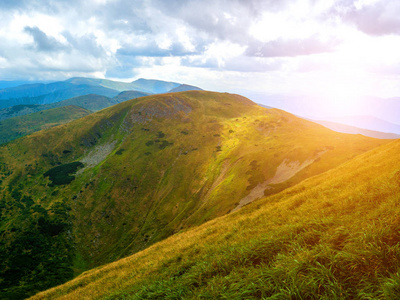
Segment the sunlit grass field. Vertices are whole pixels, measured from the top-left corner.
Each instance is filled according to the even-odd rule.
[[[309,179],[280,193],[255,202],[234,213],[216,219],[186,232],[175,235],[132,256],[85,273],[64,285],[36,295],[34,299],[259,299],[398,299],[400,295],[400,205],[400,164],[398,157],[400,141],[395,141],[361,155],[346,163],[321,175]]]
[[[122,103],[63,125],[41,131],[0,146],[0,175],[1,185],[0,248],[6,252],[0,270],[7,280],[0,283],[0,296],[11,297],[29,296],[75,277],[81,273],[139,252],[171,236],[178,234],[177,239],[187,234],[194,237],[193,242],[184,237],[184,242],[197,246],[185,259],[185,251],[173,249],[173,253],[183,252],[177,263],[169,263],[152,254],[155,260],[151,262],[140,261],[156,268],[152,274],[165,277],[154,279],[161,293],[164,280],[174,279],[173,286],[182,280],[182,287],[187,285],[186,275],[196,264],[217,258],[224,268],[238,267],[242,264],[230,263],[242,252],[252,256],[250,246],[256,248],[271,235],[271,257],[267,261],[273,261],[276,255],[297,252],[288,248],[307,231],[299,229],[311,214],[316,214],[311,222],[323,222],[325,228],[308,226],[318,232],[305,240],[319,244],[330,223],[319,215],[323,211],[307,203],[317,201],[322,184],[315,184],[295,190],[289,189],[307,179],[341,165],[372,149],[391,142],[357,135],[340,134],[280,110],[262,108],[249,100],[238,95],[200,91],[194,91],[143,97]],[[347,195],[335,201],[336,196],[345,191],[355,192],[357,186],[351,181],[329,185],[335,193],[330,200],[324,198],[327,211],[333,210],[336,201],[348,201]],[[238,220],[247,216],[247,210],[263,203],[264,223],[252,224],[253,217],[241,224]],[[280,203],[293,201],[287,214],[273,214],[273,209],[285,211]],[[267,263],[262,258],[253,258],[258,262],[250,265],[258,270]],[[229,279],[199,274],[200,278],[221,281]],[[208,283],[187,289],[208,290]],[[152,280],[147,275],[142,279],[149,283],[137,285],[149,287]],[[241,285],[247,281],[235,277],[234,281]],[[290,200],[310,192],[312,196]],[[208,228],[201,238],[194,232],[201,232]],[[213,223],[214,219],[228,214],[228,216]],[[196,228],[209,221],[206,227]],[[214,269],[215,261],[208,261]],[[185,297],[199,297],[188,293]],[[42,244],[47,244],[45,254]],[[25,259],[29,264],[20,265]],[[209,224],[219,224],[215,228]]]

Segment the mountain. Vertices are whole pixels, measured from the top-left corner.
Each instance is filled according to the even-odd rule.
[[[56,82],[47,84],[40,83],[30,84],[26,84],[19,86],[9,88],[1,89],[0,92],[0,99],[25,98],[31,97],[35,97],[48,94],[57,91],[66,89],[75,86],[64,82]]]
[[[127,90],[131,90],[131,83],[121,82],[103,79],[91,78],[78,77],[74,77],[64,81],[67,83],[78,85],[100,86],[121,92]]]
[[[61,286],[39,294],[30,299],[191,299],[398,299],[400,295],[399,284],[400,251],[399,246],[400,207],[398,203],[400,191],[400,164],[397,156],[400,151],[400,139],[365,153],[327,172],[309,179],[276,195],[264,198],[235,213],[221,217],[200,226],[173,236],[125,259],[92,270]]]
[[[0,146],[0,208],[0,298],[22,298],[66,281],[82,272],[140,251],[170,236],[232,212],[245,210],[244,206],[269,195],[274,195],[303,181],[340,165],[362,153],[390,142],[357,135],[341,134],[277,109],[266,109],[239,95],[201,91],[190,91],[147,96],[115,105],[66,124],[37,132]]]
[[[66,106],[66,107],[50,109],[44,111],[33,113],[28,115],[11,118],[0,121],[0,145],[10,141],[43,129],[50,128],[58,125],[67,123],[71,121],[88,115],[91,112],[78,106]]]
[[[400,135],[392,133],[388,133],[370,130],[342,124],[334,122],[325,121],[319,120],[313,120],[313,122],[323,125],[323,126],[335,131],[338,132],[354,134],[361,134],[365,136],[382,139],[396,139],[400,138]]]
[[[151,94],[147,93],[136,91],[126,91],[122,92],[113,98],[113,99],[116,103],[120,103],[128,100],[146,96],[150,95]]]
[[[135,90],[137,93],[142,92],[141,96],[148,94],[166,93],[182,85],[178,83],[157,80],[139,79],[130,83],[114,81],[102,79],[75,77],[64,81],[54,82],[46,84],[42,83],[28,84],[0,89],[0,108],[5,108],[18,105],[25,105],[48,104],[68,99],[74,97],[95,94],[112,98],[124,91],[130,91]],[[195,89],[200,89],[196,87],[183,85],[180,90]]]
[[[71,105],[79,106],[85,109],[89,110],[93,112],[106,108],[113,105],[117,103],[114,99],[115,98],[110,98],[103,96],[94,94],[90,94],[88,95],[80,96],[72,98],[51,104],[45,106],[46,110],[47,109],[51,107],[62,107],[66,106]]]
[[[61,101],[50,104],[37,105],[18,105],[1,109],[0,110],[0,120],[2,120],[14,117],[25,115],[39,111],[43,111],[49,109],[66,106],[73,105],[82,107],[93,112],[97,111],[124,101],[148,95],[148,94],[142,92],[132,91],[120,92],[117,96],[111,98],[94,94],[90,94],[82,96],[75,97]]]
[[[369,116],[351,116],[353,117],[331,118],[327,120],[329,121],[339,123],[346,125],[353,126],[370,130],[381,131],[379,132],[400,134],[400,125],[394,124],[375,117]]]
[[[18,105],[1,109],[0,110],[0,120],[3,120],[20,116],[26,115],[40,111],[42,111],[59,107],[70,106],[70,105],[79,106],[85,109],[92,111],[97,111],[102,109],[113,105],[117,103],[113,100],[107,97],[93,94],[88,94],[90,95],[80,96],[57,102],[56,103],[39,105],[40,104],[32,105]]]
[[[132,82],[133,87],[132,89],[144,92],[156,94],[169,92],[171,90],[181,85],[178,83],[172,82],[168,82],[157,80],[150,80],[141,78],[137,80]]]
[[[0,90],[0,108],[4,108],[17,105],[26,104],[30,105],[35,104],[48,104],[68,99],[73,97],[90,94],[96,94],[108,97],[113,97],[117,95],[118,91],[99,86],[79,85],[74,85],[60,82],[62,83],[47,84],[49,85],[41,84],[24,86]],[[52,84],[52,88],[48,86]]]
[[[42,110],[42,108],[42,107],[46,107],[45,105],[41,105],[35,104],[37,105],[17,105],[1,109],[0,110],[0,120],[3,120],[11,118],[29,114],[32,113]],[[43,108],[43,109],[47,109],[45,108]]]
[[[269,106],[262,104],[258,103],[258,105],[260,105],[262,107],[269,109],[273,109],[274,107]]]
[[[77,77],[66,80],[66,82],[74,84],[83,85],[91,85],[100,86],[111,89],[119,91],[123,91],[134,90],[146,93],[152,94],[165,93],[169,91],[174,88],[178,87],[181,84],[173,82],[169,82],[158,80],[145,79],[141,78],[132,82],[128,83],[102,79],[86,78]]]
[[[198,87],[185,84],[182,84],[177,87],[170,90],[169,92],[179,92],[195,90],[203,90],[199,88]]]
[[[9,88],[23,85],[37,83],[37,82],[28,81],[20,80],[10,81],[0,80],[0,89]]]
[[[397,125],[399,119],[397,114],[400,110],[400,98],[397,97],[393,98],[361,97],[353,100],[343,101],[343,99],[337,99],[340,101],[335,101],[330,97],[321,97],[305,95],[270,95],[254,94],[254,99],[263,104],[290,112],[297,115],[316,120],[322,120],[340,123],[365,129],[383,132],[395,133],[399,134],[399,127],[393,129],[392,125]],[[382,124],[382,120],[391,124]]]

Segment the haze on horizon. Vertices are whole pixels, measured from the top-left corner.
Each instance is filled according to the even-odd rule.
[[[0,80],[62,80],[76,76],[93,77],[124,81],[131,81],[141,77],[192,84],[208,90],[239,93],[261,103],[268,104],[266,98],[282,94],[303,97],[315,107],[324,107],[327,112],[345,115],[357,113],[360,107],[366,104],[361,96],[395,97],[400,95],[400,2],[393,0],[282,0],[204,0],[200,1],[180,0],[165,1],[161,0],[130,1],[126,0],[58,0],[0,1]]]

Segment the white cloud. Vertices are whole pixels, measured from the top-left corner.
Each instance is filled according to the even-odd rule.
[[[178,81],[216,90],[241,91],[252,90],[268,93],[294,92],[299,93],[327,91],[336,87],[343,89],[353,87],[359,91],[389,95],[398,92],[394,83],[400,75],[400,23],[397,17],[400,11],[399,1],[367,0],[250,0],[169,0],[130,1],[126,0],[94,0],[48,1],[31,0],[0,4],[0,78],[63,79],[70,76],[109,76],[120,79],[132,79],[144,77]]]

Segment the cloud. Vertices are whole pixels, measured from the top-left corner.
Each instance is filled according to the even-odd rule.
[[[342,1],[340,5],[335,6],[332,11],[335,14],[341,17],[346,22],[350,24],[354,24],[359,30],[367,34],[376,36],[392,34],[400,35],[400,21],[399,17],[400,13],[400,2],[396,0],[374,1],[362,1]]]
[[[102,57],[106,55],[106,50],[102,46],[97,43],[96,38],[93,34],[87,34],[80,36],[74,35],[69,32],[70,31],[66,31],[62,33],[62,35],[68,44],[69,49],[73,49],[78,52],[82,55],[89,55],[95,57]]]
[[[35,48],[39,51],[56,51],[65,49],[65,46],[63,45],[54,38],[48,36],[42,31],[37,27],[28,27],[28,26],[24,28],[24,31],[32,36],[34,40]]]
[[[15,0],[0,2],[0,79],[11,76],[23,79],[62,79],[72,76],[93,76],[129,79],[139,76],[170,80],[190,78],[194,85],[206,79],[222,88],[232,80],[231,88],[243,80],[242,86],[250,85],[254,88],[286,90],[303,76],[310,77],[317,73],[355,69],[382,74],[394,74],[400,62],[400,44],[395,41],[400,33],[400,2],[393,0],[248,0],[81,0]],[[286,77],[294,80],[283,81]]]
[[[195,52],[187,51],[181,44],[177,43],[172,44],[171,46],[165,49],[161,48],[154,42],[149,42],[151,43],[141,46],[137,47],[133,46],[132,47],[122,48],[118,49],[117,54],[128,56],[141,56],[154,57],[177,56],[181,56],[190,55]]]
[[[329,52],[333,51],[338,42],[330,40],[326,42],[322,42],[318,37],[311,37],[306,39],[298,39],[288,40],[280,39],[265,43],[257,42],[249,46],[246,51],[246,55],[250,56],[263,57],[293,57],[298,56],[315,54]]]
[[[278,7],[283,6],[286,1],[248,1],[234,0],[230,1],[226,0],[218,1],[207,0],[203,1],[197,1],[173,0],[169,1],[157,0],[152,0],[154,7],[162,10],[163,14],[172,18],[172,19],[179,20],[199,34],[203,34],[213,39],[227,40],[237,43],[246,43],[249,38],[248,30],[254,20],[258,18],[264,7],[269,7],[270,10]]]

